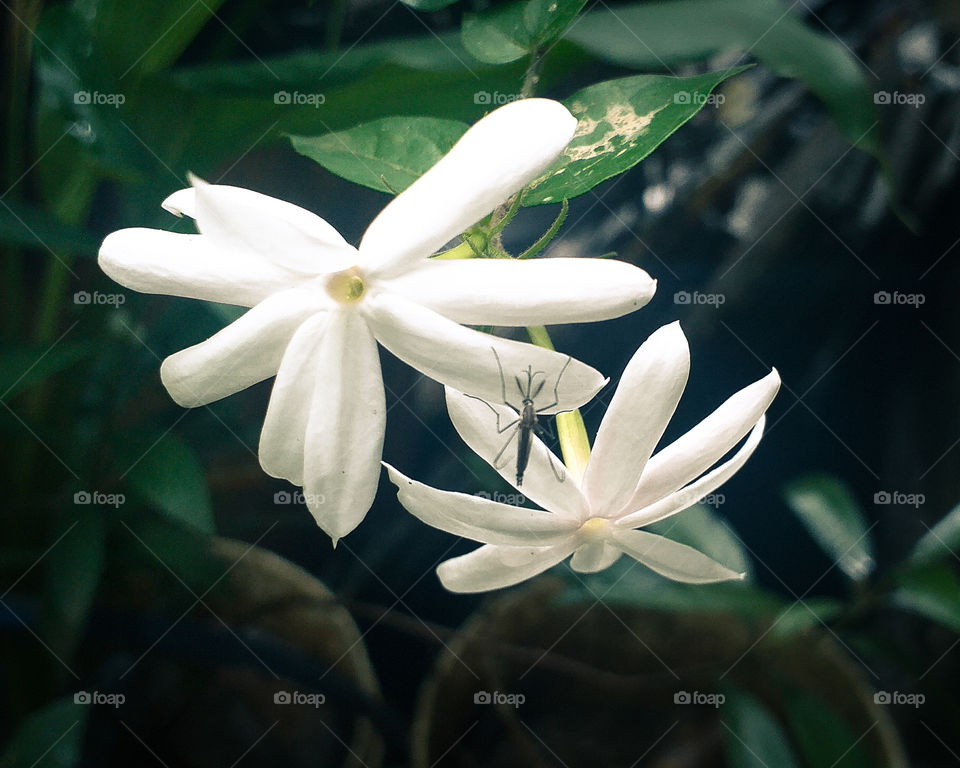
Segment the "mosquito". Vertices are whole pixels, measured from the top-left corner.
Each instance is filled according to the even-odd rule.
[[[541,407],[536,407],[535,401],[542,391],[547,381],[546,373],[542,371],[534,371],[531,364],[522,374],[514,376],[514,380],[520,400],[519,406],[509,401],[507,397],[505,377],[499,356],[495,349],[491,347],[497,363],[501,380],[501,401],[516,413],[517,418],[504,426],[500,424],[501,415],[488,403],[481,399],[494,413],[497,419],[497,433],[502,434],[512,427],[513,431],[493,459],[493,467],[500,470],[505,464],[501,459],[516,435],[517,439],[516,484],[520,488],[530,457],[533,435],[544,436],[547,432],[539,423],[538,416],[559,404],[558,392],[560,381],[571,360],[569,355],[558,375],[553,389],[554,401]],[[551,456],[550,463],[555,476],[559,482],[564,482],[565,474],[562,469],[558,470]]]

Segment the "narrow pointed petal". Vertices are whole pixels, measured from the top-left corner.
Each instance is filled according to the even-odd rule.
[[[303,278],[255,255],[220,250],[202,235],[191,235],[144,228],[129,228],[114,232],[107,236],[100,248],[98,262],[103,271],[115,281],[135,291],[185,297],[241,306],[253,306],[274,293],[292,287]]]
[[[545,99],[525,99],[496,109],[469,129],[453,148],[419,179],[390,202],[371,224],[362,239],[360,249],[364,265],[383,274],[401,272],[412,263],[429,256],[440,247],[488,214],[544,171],[562,151],[576,130],[577,121],[561,103]]]
[[[552,453],[536,435],[531,435],[531,451],[521,487],[516,485],[517,443],[516,427],[506,427],[518,418],[516,413],[505,405],[470,397],[448,387],[446,393],[448,411],[452,422],[460,435],[470,448],[498,471],[500,475],[526,497],[545,509],[578,523],[585,517],[587,505],[574,477],[567,472],[561,460]]]
[[[182,407],[194,407],[207,404],[244,389],[277,373],[284,352],[298,327],[311,316],[324,310],[329,304],[319,292],[291,289],[267,298],[221,331],[203,342],[171,355],[161,364],[161,379],[173,399]]]
[[[284,352],[273,388],[260,438],[259,457],[262,468],[271,476],[286,479],[295,485],[303,485],[305,437],[316,389],[316,379],[326,371],[321,371],[319,358],[322,341],[330,321],[330,312],[311,317],[299,327]],[[327,403],[326,407],[337,407],[338,403]]]
[[[358,312],[348,310],[334,313],[322,339],[314,364],[318,370],[306,436],[303,486],[308,505],[319,525],[335,542],[358,526],[372,504],[378,485],[386,416],[385,397],[376,341]]]
[[[572,541],[550,547],[509,547],[486,545],[468,554],[445,561],[437,569],[437,574],[444,587],[453,592],[462,593],[474,593],[509,587],[535,576],[561,562],[573,552],[575,545]]]
[[[459,323],[476,325],[519,326],[560,324],[599,321],[622,316],[645,305],[655,293],[657,283],[645,271],[625,262],[603,259],[573,258],[545,258],[532,260],[484,259],[429,260],[390,280],[390,289]]]
[[[745,443],[732,458],[705,475],[695,482],[644,508],[626,515],[615,522],[617,527],[627,529],[646,526],[669,517],[692,506],[722,485],[740,469],[758,446],[765,426],[765,416],[761,416]]]
[[[217,246],[232,252],[247,252],[283,267],[304,274],[315,274],[348,268],[356,263],[356,252],[329,223],[312,213],[295,205],[250,190],[224,185],[209,184],[194,177],[194,187],[176,192],[164,201],[163,208],[179,216],[185,214],[196,220],[199,230]]]
[[[582,573],[595,573],[606,569],[615,563],[622,554],[620,550],[606,542],[601,541],[597,542],[591,542],[581,545],[574,554],[570,562],[570,567],[575,571]]]
[[[412,480],[385,463],[390,479],[398,487],[398,501],[412,514],[425,523],[446,532],[486,544],[525,546],[548,546],[568,540],[578,527],[579,521],[539,510],[512,506],[476,496],[439,490]]]
[[[675,322],[661,328],[650,336],[638,349],[628,364],[600,426],[583,480],[584,495],[590,500],[592,514],[604,516],[618,512],[632,497],[645,466],[674,413],[687,381],[689,372],[689,347],[679,324]]]
[[[780,377],[775,369],[765,377],[734,394],[709,416],[688,432],[653,456],[647,464],[632,499],[624,509],[637,510],[663,498],[684,486],[707,470],[743,438],[755,425],[774,399],[780,386]]]
[[[649,532],[632,530],[626,531],[614,530],[612,543],[650,569],[667,578],[684,583],[701,584],[732,580],[742,580],[746,574],[735,572],[693,548]]]
[[[525,377],[529,366],[533,372],[541,372],[547,382],[536,405],[557,403],[543,412],[552,413],[577,408],[591,399],[605,383],[604,377],[595,369],[565,355],[529,344],[501,338],[466,328],[432,311],[396,295],[382,293],[365,301],[363,306],[377,339],[392,353],[413,367],[438,382],[491,402],[502,402],[504,389],[517,375]]]

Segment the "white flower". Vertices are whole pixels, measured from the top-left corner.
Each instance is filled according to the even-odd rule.
[[[176,402],[188,408],[207,404],[272,376],[276,377],[260,441],[259,457],[265,472],[304,487],[312,512],[334,542],[357,526],[369,509],[378,483],[386,410],[376,342],[431,378],[488,400],[499,398],[501,379],[492,347],[506,366],[558,370],[567,356],[464,328],[459,323],[494,325],[537,325],[599,320],[624,315],[648,302],[656,285],[643,270],[621,262],[582,259],[430,261],[433,252],[482,218],[549,166],[573,135],[577,121],[557,102],[534,98],[499,108],[473,126],[443,159],[395,199],[372,222],[357,248],[350,246],[326,221],[296,206],[244,189],[200,183],[171,195],[163,204],[172,213],[194,217],[201,234],[191,235],[141,228],[124,229],[106,237],[98,260],[105,273],[131,289],[252,307],[245,315],[208,340],[166,358],[161,368],[162,381]],[[589,400],[604,383],[599,372],[574,360],[562,378],[561,406],[572,409]]]
[[[582,479],[567,472],[560,481],[550,464],[560,461],[535,437],[522,493],[545,509],[520,508],[475,496],[438,490],[413,481],[388,465],[389,477],[398,487],[398,499],[409,512],[434,527],[486,544],[469,554],[446,561],[436,569],[443,585],[455,592],[477,592],[509,586],[536,575],[573,555],[570,566],[578,572],[596,572],[611,566],[624,552],[665,577],[688,583],[704,583],[744,577],[690,547],[637,528],[660,521],[691,506],[731,477],[754,451],[762,435],[766,411],[781,385],[776,370],[732,396],[705,420],[651,457],[681,397],[689,373],[689,348],[677,322],[657,330],[634,354],[602,421]],[[495,403],[488,405],[447,388],[447,400],[451,418],[466,443],[489,463],[501,450],[506,434],[496,434],[494,407],[509,424],[512,411]],[[502,477],[515,485],[516,439],[497,463]],[[707,472],[749,432],[749,436],[736,453],[724,463]]]

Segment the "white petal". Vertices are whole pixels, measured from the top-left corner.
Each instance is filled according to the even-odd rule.
[[[501,476],[528,498],[540,506],[573,521],[581,521],[586,513],[587,505],[574,477],[567,472],[562,461],[551,452],[540,439],[532,434],[530,458],[523,477],[522,485],[518,486],[516,474],[518,438],[514,427],[506,428],[509,423],[517,421],[517,414],[509,408],[495,402],[490,403],[468,396],[448,387],[446,393],[448,412],[457,431],[470,448],[499,472]]]
[[[599,321],[619,317],[642,307],[651,299],[656,289],[656,282],[642,269],[617,260],[578,258],[545,258],[528,260],[494,259],[477,259],[427,260],[410,271],[390,280],[390,289],[459,323],[478,325],[516,326],[543,325]]]
[[[303,278],[255,255],[218,249],[203,235],[189,235],[144,228],[130,228],[114,232],[107,236],[100,248],[98,262],[105,273],[117,282],[139,292],[165,294],[245,306],[253,306],[275,292],[294,286]]]
[[[647,462],[669,423],[686,384],[689,372],[689,347],[679,324],[675,322],[659,329],[642,344],[630,360],[601,423],[583,479],[584,494],[589,499],[592,515],[608,515],[619,511],[631,498]]]
[[[613,530],[612,535],[614,544],[652,570],[672,580],[695,584],[700,584],[731,580],[742,580],[746,574],[733,571],[693,548],[649,532],[632,530],[627,531]]]
[[[376,342],[359,313],[348,310],[334,313],[313,363],[319,371],[306,433],[303,487],[308,503],[320,527],[336,542],[359,525],[372,504],[378,485],[385,427],[386,405]]]
[[[398,487],[398,500],[413,515],[427,524],[450,533],[487,544],[530,546],[549,546],[569,539],[579,526],[578,520],[539,510],[517,507],[466,494],[442,491],[412,480],[385,463],[392,482]]]
[[[594,573],[604,570],[614,564],[620,557],[623,552],[606,542],[598,541],[585,543],[577,549],[570,562],[570,567],[575,571],[582,573]]]
[[[763,433],[766,418],[762,415],[745,443],[733,457],[696,481],[647,507],[634,512],[616,520],[616,526],[623,528],[635,528],[648,525],[671,516],[692,506],[723,484],[738,471],[752,454],[759,443]]]
[[[634,496],[624,508],[628,511],[637,510],[663,498],[682,487],[707,470],[745,436],[753,428],[774,398],[780,386],[780,378],[775,368],[770,374],[736,393],[699,424],[651,458],[644,470]]]
[[[400,272],[416,261],[426,257],[485,216],[545,170],[562,151],[576,130],[577,121],[560,103],[544,99],[526,99],[498,108],[470,128],[452,149],[419,179],[390,202],[368,228],[359,246],[364,265],[386,274]]]
[[[272,476],[286,479],[295,485],[303,485],[304,456],[306,431],[316,390],[317,378],[328,371],[321,369],[320,353],[321,345],[332,314],[328,312],[310,318],[299,327],[284,352],[271,395],[260,439],[259,457],[262,468]],[[327,406],[337,407],[335,403]]]
[[[559,563],[572,553],[575,543],[571,542],[550,547],[509,547],[486,545],[468,554],[445,561],[436,569],[442,585],[452,592],[471,593],[487,591],[511,586],[537,575]]]
[[[194,178],[194,187],[178,191],[164,200],[163,207],[176,215],[185,214],[195,219],[200,232],[211,239],[215,245],[232,252],[247,252],[302,274],[312,274],[341,270],[356,264],[357,253],[330,224],[312,213],[293,204],[246,189],[224,185],[209,184]]]
[[[161,367],[161,379],[173,399],[182,407],[195,407],[209,403],[244,389],[277,373],[284,351],[296,330],[306,319],[330,306],[321,293],[291,288],[267,298],[221,331],[203,342],[167,357]]]
[[[548,413],[571,410],[589,401],[606,382],[598,371],[568,356],[529,344],[501,338],[463,327],[432,311],[396,295],[381,293],[364,301],[362,305],[377,339],[392,353],[432,379],[461,391],[491,402],[503,402],[505,389],[508,401],[515,401],[518,393],[514,379],[518,375],[525,381],[528,368],[533,375],[539,372],[546,383],[537,399],[537,407]]]

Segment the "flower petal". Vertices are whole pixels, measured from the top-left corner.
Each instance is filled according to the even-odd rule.
[[[334,313],[329,326],[325,331],[314,364],[319,372],[306,432],[303,485],[306,498],[319,526],[332,538],[334,543],[359,525],[371,506],[377,490],[384,437],[386,410],[384,390],[376,341],[359,313],[348,310]]]
[[[658,535],[644,531],[628,530],[614,530],[612,543],[647,567],[665,577],[676,581],[695,584],[700,584],[743,579],[746,574],[735,572],[693,548]]]
[[[303,208],[250,190],[231,186],[209,184],[192,176],[193,187],[176,192],[164,201],[163,207],[178,216],[184,214],[194,218],[201,233],[211,239],[214,245],[231,252],[249,253],[301,274],[312,274],[343,270],[357,263],[357,253],[329,223]]]
[[[381,293],[364,301],[362,305],[377,339],[393,354],[434,380],[490,402],[503,402],[505,388],[513,383],[514,393],[507,392],[507,400],[516,401],[515,377],[526,378],[528,368],[532,373],[543,372],[544,386],[536,402],[542,413],[553,413],[574,409],[589,401],[605,383],[603,376],[595,369],[565,355],[529,344],[501,338],[463,327],[426,308],[393,294]]]
[[[273,388],[260,438],[259,457],[262,468],[271,476],[286,479],[295,485],[303,485],[305,436],[320,373],[324,370],[320,356],[321,345],[333,313],[323,313],[310,318],[299,327],[284,352]],[[327,407],[337,407],[337,403],[326,403]]]
[[[531,260],[479,259],[426,260],[410,271],[390,280],[390,289],[459,323],[478,325],[516,326],[544,325],[598,321],[619,317],[642,307],[653,297],[657,283],[642,269],[621,261],[583,258],[544,258]]]
[[[634,495],[624,509],[631,511],[640,509],[676,491],[708,469],[744,437],[754,426],[772,402],[780,386],[780,377],[775,369],[765,377],[734,394],[709,416],[684,435],[654,455],[646,465]]]
[[[511,586],[537,575],[559,563],[571,554],[576,544],[571,542],[548,547],[510,547],[487,545],[465,555],[445,561],[437,567],[437,574],[444,587],[453,592],[462,593],[475,593]]]
[[[246,253],[225,251],[216,247],[205,236],[182,234],[146,228],[129,228],[114,232],[107,236],[100,248],[98,262],[105,273],[117,282],[138,292],[164,294],[244,306],[253,306],[273,293],[296,285],[302,278],[260,257]]]
[[[391,201],[370,225],[359,244],[364,265],[383,274],[401,272],[413,262],[431,255],[440,247],[488,214],[544,171],[562,151],[576,130],[577,121],[562,104],[546,99],[525,99],[498,108],[471,127],[450,151],[419,179]]]
[[[527,546],[548,546],[567,540],[578,528],[578,520],[543,511],[504,504],[477,496],[438,490],[412,480],[385,463],[391,480],[398,488],[398,500],[413,515],[427,524],[450,533],[487,544]]]
[[[446,395],[448,411],[455,428],[470,448],[499,472],[504,479],[541,507],[578,523],[585,517],[587,505],[574,477],[567,472],[561,460],[554,455],[536,435],[531,435],[531,450],[522,485],[518,487],[516,478],[518,439],[515,428],[506,426],[518,419],[517,414],[506,406],[467,396],[447,386]]]
[[[606,542],[599,541],[585,543],[577,549],[570,562],[570,567],[575,571],[582,573],[594,573],[604,570],[614,564],[622,554],[620,550]]]
[[[695,482],[644,508],[618,519],[615,524],[619,527],[628,529],[649,525],[671,516],[692,506],[719,487],[737,472],[752,454],[758,445],[762,436],[765,424],[765,414],[759,420],[744,444],[731,459],[711,471]]]
[[[632,497],[643,469],[664,432],[685,387],[689,372],[689,347],[678,322],[657,329],[638,349],[628,364],[601,423],[583,479],[584,495],[589,499],[592,515],[609,515],[618,512]]]
[[[320,293],[299,289],[290,289],[273,295],[258,304],[225,328],[205,341],[171,355],[161,365],[161,379],[173,399],[182,407],[195,407],[209,403],[244,389],[277,373],[284,351],[296,330],[306,319],[330,306]]]

